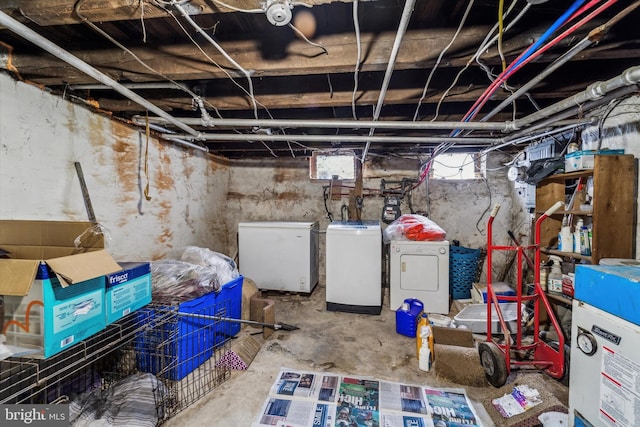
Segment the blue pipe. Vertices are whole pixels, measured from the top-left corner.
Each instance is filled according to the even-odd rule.
[[[584,4],[586,0],[576,0],[567,11],[556,20],[543,34],[534,44],[529,47],[518,61],[509,65],[507,70],[515,68],[519,65],[535,52],[557,29],[565,23],[568,19],[578,8]],[[478,110],[477,106],[464,121],[466,122],[470,121],[474,114]],[[461,131],[459,128],[450,134],[452,136],[457,136]]]
[[[525,60],[547,40],[550,36],[553,33],[568,20],[568,19],[578,8],[584,4],[586,0],[576,0],[570,8],[552,24],[552,26],[548,29],[543,34],[538,40],[525,51],[526,52],[516,63],[512,64],[509,68],[514,68],[521,64]]]

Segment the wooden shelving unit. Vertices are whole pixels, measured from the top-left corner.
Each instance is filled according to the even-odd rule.
[[[536,187],[536,214],[541,214],[559,200],[563,200],[572,192],[570,187],[577,183],[578,179],[593,177],[593,190],[592,211],[586,212],[575,209],[568,211],[557,211],[554,215],[543,222],[541,230],[541,248],[543,252],[577,260],[584,260],[591,264],[598,264],[601,258],[632,258],[635,226],[636,174],[635,160],[633,155],[596,155],[594,159],[594,169],[553,175],[539,182]],[[579,217],[583,218],[586,224],[591,222],[592,232],[591,256],[568,252],[557,251],[557,238],[564,214],[573,214],[574,221]]]

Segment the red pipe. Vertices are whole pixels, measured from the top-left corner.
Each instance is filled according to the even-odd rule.
[[[472,106],[463,119],[465,121],[469,121],[476,117],[480,110],[486,103],[491,95],[493,95],[500,85],[506,81],[509,77],[523,66],[539,56],[546,51],[557,44],[569,35],[618,1],[619,0],[609,0],[603,4],[579,21],[566,30],[554,39],[528,57],[516,67],[509,67],[500,74],[485,91]],[[573,14],[567,22],[569,22],[602,0],[592,0]],[[520,54],[511,64],[512,65],[518,62],[526,51]]]

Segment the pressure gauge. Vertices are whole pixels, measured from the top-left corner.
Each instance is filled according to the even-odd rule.
[[[577,336],[577,345],[580,350],[584,353],[589,356],[593,355],[597,350],[597,342],[595,338],[592,334],[587,331],[581,329]]]

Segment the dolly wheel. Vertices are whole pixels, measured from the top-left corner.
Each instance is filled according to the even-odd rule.
[[[482,342],[479,346],[479,354],[480,360],[485,372],[486,377],[489,383],[495,387],[500,387],[505,384],[508,376],[506,361],[504,355],[498,345],[492,342]]]

